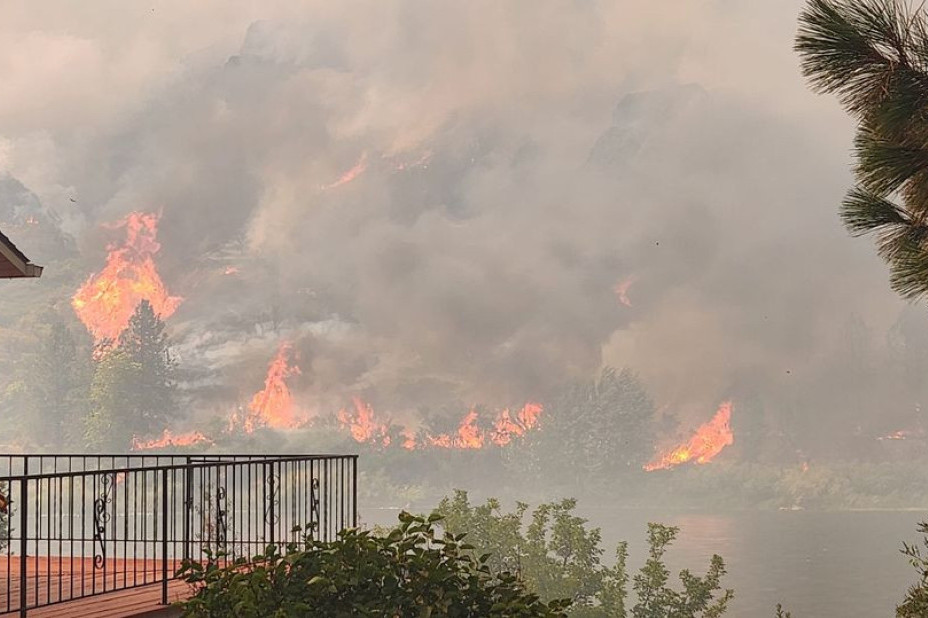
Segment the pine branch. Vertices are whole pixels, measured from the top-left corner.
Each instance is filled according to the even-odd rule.
[[[904,226],[910,224],[910,220],[906,213],[894,203],[861,187],[857,187],[849,192],[842,205],[841,216],[846,226],[853,235],[857,236],[880,231],[887,227]]]
[[[835,94],[850,113],[860,118],[873,115],[889,96],[893,90],[899,90],[901,85],[911,92],[913,83],[923,94],[928,88],[928,76],[924,70],[928,56],[928,41],[924,13],[909,10],[899,0],[811,0],[801,15],[795,47],[802,59],[802,71],[817,92]],[[882,110],[890,118],[904,117],[900,110],[891,108]]]
[[[921,147],[914,147],[886,137],[866,124],[859,128],[855,141],[858,164],[856,170],[859,182],[871,191],[880,195],[888,195],[901,189],[907,183],[914,181],[923,181],[924,172],[928,167],[928,150]]]

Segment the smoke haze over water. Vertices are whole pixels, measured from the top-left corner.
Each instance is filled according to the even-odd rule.
[[[864,423],[865,433],[908,424],[922,391],[899,389],[891,333],[925,336],[924,313],[897,300],[870,242],[847,238],[836,212],[848,183],[852,126],[836,103],[807,93],[791,48],[800,1],[529,2],[391,0],[383,2],[208,2],[98,3],[109,9],[89,12],[70,3],[47,3],[44,11],[8,9],[0,36],[0,169],[39,198],[30,208],[54,211],[76,240],[87,275],[103,264],[107,234],[99,226],[135,210],[161,211],[159,270],[170,291],[186,299],[168,323],[182,363],[200,370],[193,398],[205,412],[246,398],[257,389],[281,338],[293,340],[303,372],[295,388],[306,407],[332,410],[356,393],[397,414],[453,402],[505,405],[548,397],[565,379],[589,379],[605,364],[637,370],[659,404],[704,419],[724,399],[765,399],[770,415],[815,411],[805,422],[814,437]],[[40,249],[20,244],[37,264],[49,261]],[[0,224],[15,211],[0,203]],[[615,287],[628,280],[623,302]]]

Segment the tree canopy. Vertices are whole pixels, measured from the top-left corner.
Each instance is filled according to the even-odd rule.
[[[126,330],[121,336],[117,344],[101,352],[95,368],[91,390],[91,412],[86,423],[86,436],[88,444],[93,447],[125,448],[134,435],[144,436],[160,433],[177,413],[176,363],[172,357],[163,323],[147,301],[142,301],[133,315]]]
[[[801,16],[795,47],[802,60],[802,69],[815,91],[836,95],[844,107],[859,122],[855,142],[857,183],[846,196],[840,212],[846,225],[854,235],[875,234],[879,254],[890,264],[892,287],[906,298],[919,298],[928,294],[928,22],[923,6],[915,7],[900,0],[810,0]]]

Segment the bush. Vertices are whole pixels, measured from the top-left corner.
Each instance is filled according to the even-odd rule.
[[[178,574],[197,588],[196,596],[181,604],[184,617],[235,617],[249,618],[311,616],[335,617],[360,615],[381,617],[418,616],[525,618],[564,617],[568,601],[543,602],[527,591],[517,576],[507,572],[495,573],[486,565],[486,557],[473,557],[470,546],[462,542],[464,535],[441,533],[436,528],[437,516],[426,518],[401,513],[399,526],[382,536],[356,529],[344,530],[334,542],[321,542],[308,536],[301,545],[288,544],[282,554],[276,546],[269,546],[265,554],[249,560],[239,559],[222,568],[212,559],[205,564],[185,560]]]
[[[575,501],[567,500],[541,505],[532,512],[528,526],[523,525],[528,506],[520,503],[514,512],[504,513],[493,498],[480,506],[470,506],[466,492],[458,491],[427,518],[401,513],[398,527],[378,533],[353,529],[343,531],[334,542],[320,542],[308,536],[302,544],[288,544],[282,552],[272,544],[263,555],[219,567],[219,555],[204,564],[186,560],[178,574],[198,589],[193,598],[181,604],[185,616],[201,618],[235,616],[246,618],[308,616],[440,617],[716,618],[724,614],[734,592],[720,588],[725,566],[719,555],[712,558],[706,575],[698,577],[685,570],[680,573],[682,590],[673,590],[663,556],[679,529],[652,523],[648,527],[649,556],[644,566],[631,578],[627,571],[627,544],[618,545],[614,567],[603,566],[600,531],[574,515]],[[636,601],[629,602],[629,581]]]
[[[482,505],[471,506],[466,492],[458,490],[453,497],[443,499],[437,511],[443,518],[443,524],[452,534],[465,533],[476,554],[492,554],[487,564],[493,570],[518,572],[528,588],[544,599],[568,598],[571,602],[569,614],[572,618],[711,618],[723,615],[734,592],[721,589],[721,579],[726,573],[722,557],[712,556],[707,574],[700,578],[685,570],[679,574],[683,590],[677,591],[669,587],[669,572],[663,561],[664,554],[679,532],[678,528],[653,523],[648,525],[649,559],[632,580],[636,601],[627,611],[628,599],[627,544],[623,542],[616,548],[616,563],[612,568],[602,564],[601,534],[598,528],[587,529],[587,521],[572,514],[577,502],[571,499],[539,505],[531,514],[528,527],[522,525],[529,506],[520,502],[512,513],[503,512],[498,501],[492,498]]]

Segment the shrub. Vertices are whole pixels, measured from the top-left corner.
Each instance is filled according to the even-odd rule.
[[[517,571],[528,588],[544,599],[568,598],[571,602],[569,614],[572,618],[711,618],[723,615],[734,592],[721,589],[721,579],[726,573],[722,557],[713,556],[706,574],[701,578],[687,571],[680,572],[682,592],[669,587],[669,572],[664,563],[664,554],[679,532],[678,528],[653,523],[648,525],[649,559],[632,580],[636,601],[627,611],[629,600],[627,561],[627,544],[623,542],[616,548],[616,562],[612,568],[602,564],[601,534],[599,528],[587,528],[587,521],[573,514],[577,502],[570,499],[540,505],[531,513],[527,527],[522,524],[529,507],[521,502],[512,513],[503,512],[498,500],[491,499],[482,505],[471,505],[466,492],[458,490],[453,496],[442,500],[437,511],[443,518],[442,524],[453,534],[466,532],[476,554],[491,553],[487,566],[502,572]]]
[[[302,544],[288,544],[282,553],[274,544],[264,554],[249,560],[239,559],[221,568],[213,558],[205,564],[185,560],[178,574],[197,588],[196,596],[181,604],[184,616],[203,618],[235,616],[245,618],[312,616],[439,617],[555,618],[564,616],[568,601],[543,602],[535,595],[528,592],[516,575],[506,572],[492,572],[486,563],[487,557],[473,557],[472,546],[463,543],[463,534],[441,533],[436,527],[439,516],[424,518],[401,513],[399,526],[382,536],[356,529],[342,531],[334,542],[322,542],[307,536]]]

